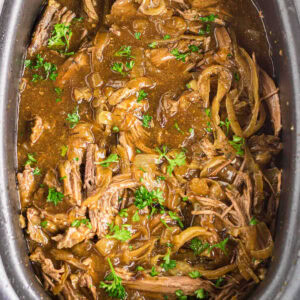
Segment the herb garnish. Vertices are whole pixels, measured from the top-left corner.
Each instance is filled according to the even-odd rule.
[[[110,234],[107,234],[105,237],[109,239],[113,239],[112,238],[119,240],[123,242],[129,240],[131,237],[131,233],[126,228],[130,226],[128,225],[121,225],[121,229],[118,225],[114,225],[114,223],[110,223],[109,226]]]
[[[46,228],[48,224],[47,220],[42,220],[44,221],[41,221],[40,225],[42,228]]]
[[[148,43],[148,47],[152,48],[156,48],[157,44],[157,42],[153,42],[149,44]]]
[[[181,289],[180,289],[175,291],[175,295],[176,295],[178,300],[187,300],[187,295],[186,297]]]
[[[135,57],[131,55],[131,48],[133,47],[124,45],[113,55],[119,57],[124,57],[133,58]]]
[[[156,151],[160,154],[160,158],[159,159],[165,158],[168,162],[169,164],[167,168],[167,171],[171,176],[173,171],[176,166],[181,166],[185,164],[186,162],[186,157],[184,152],[182,152],[178,153],[174,159],[170,159],[167,155],[167,151],[166,146],[163,146],[163,152],[158,148],[156,148]]]
[[[182,134],[184,134],[184,133],[180,128],[177,122],[174,123],[174,128],[179,132]]]
[[[82,224],[86,225],[89,229],[92,229],[92,226],[90,220],[86,218],[87,219],[78,219],[74,220],[71,224],[72,227],[76,227],[76,228],[80,227],[81,223]]]
[[[65,157],[67,153],[68,149],[68,146],[64,145],[62,145],[61,148],[61,154],[59,154],[63,157]]]
[[[164,36],[163,39],[166,40],[170,39],[170,34],[169,36],[168,34]]]
[[[124,299],[126,297],[126,293],[125,289],[122,284],[122,279],[117,275],[109,258],[107,259],[111,270],[111,273],[104,279],[109,280],[110,280],[113,282],[108,284],[102,281],[99,286],[101,288],[105,289],[105,290],[111,298],[112,297],[120,299]]]
[[[136,269],[138,271],[144,271],[144,268],[141,266],[137,266]]]
[[[226,246],[227,243],[229,239],[227,238],[224,239],[224,240],[219,243],[213,245],[212,244],[208,250],[208,252],[212,252],[210,251],[214,248],[218,248],[221,249],[223,253],[227,255]]]
[[[203,244],[201,240],[197,238],[195,238],[191,240],[190,247],[194,252],[195,255],[199,255],[207,249],[210,248],[210,244],[208,243],[207,242]]]
[[[140,40],[141,36],[141,33],[140,32],[136,32],[134,35],[137,40]]]
[[[229,122],[228,118],[226,118],[225,121],[223,121],[221,120],[219,124],[220,128],[221,127],[225,126],[226,128],[226,135],[228,135],[230,127],[230,120]]]
[[[206,297],[205,292],[203,288],[201,288],[197,290],[196,289],[195,294],[197,299],[205,299]]]
[[[132,59],[131,61],[125,63],[126,68],[129,70],[131,70],[133,67],[135,63]]]
[[[199,35],[203,35],[208,34],[211,32],[211,25],[209,24],[205,24],[207,25],[203,28],[205,29],[201,28],[199,31]]]
[[[188,273],[189,277],[193,279],[200,278],[202,276],[198,270],[193,270],[195,271],[192,271]]]
[[[143,115],[142,123],[143,127],[148,128],[150,128],[150,123],[152,119],[152,116],[148,115]]]
[[[51,38],[48,41],[48,47],[51,48],[58,48],[65,47],[64,52],[68,52],[67,51],[69,48],[70,44],[70,40],[72,36],[72,32],[70,28],[70,25],[67,25],[63,23],[59,23],[54,25],[54,29],[51,34]]]
[[[135,199],[134,203],[135,205],[138,209],[142,209],[146,207],[147,206],[151,206],[157,204],[161,205],[162,206],[165,200],[164,200],[163,196],[163,192],[158,189],[154,190],[153,189],[150,193],[144,186],[141,186],[136,190],[135,195]]]
[[[37,167],[36,167],[33,172],[33,175],[41,175],[41,170]]]
[[[139,102],[147,97],[148,95],[144,90],[140,90],[138,95],[137,102]]]
[[[199,47],[195,45],[189,45],[188,47],[191,51],[192,52],[198,52],[199,51]]]
[[[243,147],[245,143],[245,139],[241,137],[234,135],[232,141],[229,141],[229,144],[236,150],[236,154],[243,157],[244,153]]]
[[[177,60],[182,60],[180,61],[185,62],[185,60],[187,56],[187,55],[191,54],[189,52],[185,53],[180,53],[178,49],[176,48],[171,51],[172,56],[173,54]]]
[[[255,225],[259,224],[258,223],[257,219],[254,217],[252,217],[249,224],[252,226]]]
[[[150,273],[150,276],[154,277],[158,275],[159,274],[156,270],[154,266],[153,266]]]
[[[164,263],[161,264],[161,268],[162,266],[166,272],[167,271],[176,267],[176,261],[170,259],[171,251],[172,250],[168,249],[167,254],[163,257]]]
[[[199,17],[199,20],[206,23],[209,22],[214,22],[217,17],[218,19],[218,16],[213,14],[211,14],[205,17]]]
[[[172,219],[178,222],[179,226],[182,228],[184,228],[184,226],[180,218],[177,214],[176,212],[169,211],[169,213],[168,211],[169,215],[171,218]]]
[[[76,126],[80,119],[79,110],[78,112],[79,107],[77,105],[74,109],[72,114],[67,114],[67,118],[66,119],[70,124],[70,128],[74,128]]]
[[[35,163],[38,161],[34,158],[34,154],[28,153],[27,156],[28,159],[27,160],[25,163],[25,167],[27,165],[32,165],[30,164]]]
[[[104,167],[108,167],[110,163],[118,162],[119,160],[119,156],[117,154],[113,153],[114,154],[110,154],[107,159],[100,162],[96,162],[94,163],[100,165]]]
[[[60,192],[59,192],[54,188],[49,188],[47,198],[47,202],[51,202],[56,206],[58,203],[63,201],[64,196],[65,195]]]
[[[119,73],[124,76],[128,75],[127,74],[127,73],[123,71],[124,67],[123,63],[117,63],[117,62],[113,64],[111,68],[111,70]]]
[[[125,209],[121,209],[119,213],[119,216],[122,217],[128,217],[128,214],[127,210],[129,209],[127,209],[123,208]]]

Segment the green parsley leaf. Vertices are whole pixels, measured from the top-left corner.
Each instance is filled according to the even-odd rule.
[[[216,287],[220,287],[224,279],[225,278],[219,277],[221,278],[218,278],[215,284]]]
[[[174,128],[179,132],[182,134],[184,134],[184,133],[180,128],[177,122],[174,123]]]
[[[230,127],[230,122],[227,117],[225,120],[225,122],[221,120],[219,124],[220,127],[223,127],[223,125],[226,129],[226,135],[228,135]]]
[[[128,209],[121,209],[119,213],[119,216],[122,217],[128,217],[128,211],[127,213]]]
[[[154,277],[158,275],[160,273],[157,272],[155,267],[153,266],[150,273],[150,276]]]
[[[197,238],[193,238],[195,239],[192,239],[190,243],[190,247],[194,252],[195,255],[199,255],[207,249],[211,248],[210,247],[209,243],[205,243],[203,244],[201,240]]]
[[[206,25],[205,27],[200,29],[199,31],[199,35],[203,35],[208,34],[211,32],[211,26],[210,24],[206,24]]]
[[[187,295],[186,297],[181,289],[180,289],[175,291],[175,295],[176,295],[178,300],[187,300]]]
[[[148,43],[148,47],[152,48],[156,48],[156,47],[158,43],[157,42],[153,42],[149,44]]]
[[[144,90],[140,90],[138,95],[137,102],[139,102],[147,97],[148,95]]]
[[[169,248],[167,254],[163,257],[164,263],[161,264],[161,268],[162,266],[166,272],[167,271],[171,269],[174,269],[176,266],[176,261],[170,259],[171,251]]]
[[[201,288],[197,290],[196,289],[195,294],[197,299],[205,299],[206,297],[205,292],[203,288]]]
[[[137,148],[135,149],[136,153],[138,153],[139,154],[143,152],[139,149]]]
[[[54,25],[54,30],[52,31],[50,39],[48,41],[48,47],[51,48],[60,48],[65,47],[65,51],[66,53],[70,45],[70,40],[72,36],[72,32],[70,28],[70,25],[67,25],[63,23],[59,23]]]
[[[211,117],[211,110],[209,108],[205,108],[205,113],[210,119]]]
[[[43,221],[41,221],[40,225],[42,228],[46,228],[48,224],[49,223],[45,220]]]
[[[186,202],[187,201],[189,200],[188,197],[182,197],[182,201]]]
[[[140,40],[141,36],[141,33],[139,32],[135,32],[135,34],[134,35],[137,40]]]
[[[127,70],[131,70],[133,67],[135,63],[133,60],[132,61],[126,62],[125,65],[127,69]]]
[[[218,248],[226,255],[227,255],[226,246],[227,243],[229,239],[227,238],[224,239],[224,240],[219,243],[213,245],[212,244],[208,250],[208,252],[212,252],[210,251],[214,248]]]
[[[71,21],[76,22],[81,22],[85,19],[82,17],[78,17],[80,18],[73,18],[73,20]]]
[[[211,122],[207,122],[207,126],[206,131],[208,132],[212,132]]]
[[[118,127],[116,126],[115,126],[112,128],[113,132],[118,133],[120,131]]]
[[[134,203],[135,205],[138,209],[142,209],[146,207],[147,206],[151,206],[156,204],[160,204],[161,205],[164,203],[163,192],[158,189],[157,190],[153,190],[150,192],[143,186],[141,186],[136,190],[135,195],[135,199]]]
[[[68,149],[68,146],[64,145],[62,145],[61,148],[61,154],[59,154],[63,157],[65,157],[67,153]]]
[[[123,63],[116,63],[118,62],[115,63],[112,65],[111,70],[119,73],[123,76],[126,76],[127,74],[127,73],[123,71],[124,67]]]
[[[121,299],[125,299],[127,295],[125,289],[122,284],[122,279],[118,276],[117,275],[109,258],[107,259],[111,270],[111,272],[109,275],[109,280],[110,278],[112,282],[108,284],[102,281],[99,286],[100,288],[105,289],[106,293],[111,297]]]
[[[186,157],[184,152],[182,152],[178,153],[174,159],[170,159],[166,154],[166,146],[163,146],[163,152],[161,152],[159,148],[156,148],[156,151],[160,154],[160,158],[158,159],[165,158],[168,162],[169,164],[167,168],[167,171],[169,175],[172,175],[172,173],[175,167],[184,165],[186,162]]]
[[[81,223],[82,224],[86,225],[89,229],[92,229],[92,226],[90,220],[86,218],[87,219],[78,219],[74,220],[71,224],[72,227],[76,227],[76,228],[80,227]]]
[[[182,228],[184,228],[184,226],[180,218],[177,214],[176,212],[169,211],[169,213],[168,211],[169,215],[171,218],[172,219],[178,222],[179,226]]]
[[[119,57],[124,57],[133,58],[135,57],[131,55],[131,48],[133,47],[124,45],[113,55]]]
[[[54,188],[49,188],[47,198],[47,202],[51,202],[56,206],[58,203],[63,201],[64,196],[65,195],[59,192]]]
[[[25,60],[24,64],[25,68],[31,68],[32,66],[32,61],[30,60]]]
[[[110,154],[107,159],[100,162],[96,162],[94,163],[100,165],[104,167],[108,167],[110,163],[118,162],[119,160],[119,156],[117,154],[113,153],[114,154]]]
[[[170,35],[166,34],[168,35],[164,35],[163,39],[166,40],[170,39]]]
[[[194,270],[196,271],[192,271],[188,273],[189,277],[193,279],[200,278],[202,276],[198,270]]]
[[[150,123],[152,119],[152,116],[148,115],[143,115],[142,123],[143,127],[148,128],[150,128]]]
[[[60,96],[62,93],[62,89],[58,87],[55,87],[54,89],[57,95]]]
[[[234,75],[235,80],[238,81],[240,80],[240,76],[239,73],[235,72]]]
[[[165,179],[165,177],[163,176],[157,176],[156,179],[158,182],[166,180]]]
[[[138,271],[144,271],[144,268],[141,266],[137,266],[136,269]]]
[[[43,79],[43,77],[42,76],[37,74],[33,74],[32,82],[36,82]]]
[[[214,22],[217,17],[218,19],[218,16],[213,14],[210,14],[210,15],[203,17],[199,17],[199,20],[203,22]]]
[[[129,226],[127,225],[122,225],[121,228],[117,225],[114,225],[113,223],[109,225],[110,230],[110,234],[108,234],[107,233],[106,238],[111,239],[113,238],[119,240],[123,242],[129,240],[131,237],[131,233],[126,228]]]
[[[252,226],[255,225],[259,224],[258,223],[257,219],[254,217],[252,217],[249,224]]]
[[[164,219],[160,219],[161,223],[168,229],[171,229],[167,224],[165,220]]]
[[[66,122],[67,120],[70,124],[70,128],[74,128],[80,120],[79,110],[78,112],[79,107],[77,105],[74,109],[72,114],[67,114]]]
[[[37,167],[36,167],[33,172],[33,175],[41,175],[41,170]]]
[[[191,54],[187,52],[188,53],[180,53],[178,49],[176,48],[171,51],[172,56],[173,54],[177,60],[182,60],[180,61],[185,62],[185,60],[187,56],[187,55]]]
[[[25,166],[28,165],[32,165],[30,164],[35,163],[38,161],[34,158],[34,154],[28,153],[27,156],[27,161],[25,162]]]
[[[194,130],[195,129],[191,128],[190,127],[189,132],[191,135],[194,135]]]
[[[188,47],[191,51],[192,52],[198,52],[199,51],[199,47],[195,45],[189,45]]]
[[[133,216],[132,219],[133,222],[137,222],[141,219],[140,218],[138,211],[136,211]]]
[[[244,152],[243,147],[245,143],[245,139],[241,137],[234,135],[232,141],[229,141],[229,144],[236,150],[236,154],[240,156],[244,156]]]

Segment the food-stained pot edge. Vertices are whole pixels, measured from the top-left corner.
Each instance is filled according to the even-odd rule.
[[[296,101],[300,94],[299,79],[299,59],[296,55],[300,50],[300,42],[295,38],[300,36],[300,29],[295,6],[292,1],[281,1],[277,0],[275,5],[258,0],[259,7],[264,11],[265,20],[268,32],[271,30],[270,40],[273,45],[273,55],[278,82],[281,92],[283,119],[283,130],[284,152],[282,156],[282,166],[284,170],[282,199],[280,204],[276,243],[273,263],[269,271],[267,278],[253,295],[253,299],[296,299],[300,292],[297,280],[300,274],[300,267],[297,261],[299,246],[298,238],[300,229],[299,216],[299,175],[297,171],[300,166],[298,155],[300,144],[298,134],[300,126],[296,121],[299,117],[300,105]],[[14,1],[10,0],[5,2],[2,13],[0,27],[0,48],[1,57],[0,94],[1,98],[0,115],[1,119],[0,130],[1,139],[0,154],[0,170],[1,174],[0,191],[1,195],[0,218],[1,245],[0,250],[5,274],[1,276],[0,299],[46,299],[47,297],[35,278],[27,258],[27,251],[23,235],[18,223],[18,204],[15,179],[16,151],[17,92],[23,61],[23,55],[35,17],[41,8],[41,0],[21,1]],[[283,56],[278,55],[281,48]]]

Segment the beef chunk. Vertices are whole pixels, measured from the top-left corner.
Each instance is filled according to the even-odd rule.
[[[38,116],[35,116],[34,121],[33,119],[34,124],[32,128],[32,132],[30,136],[31,145],[35,144],[38,140],[42,134],[44,129],[42,118]]]
[[[24,172],[18,174],[17,177],[19,185],[20,194],[22,205],[22,207],[26,207],[31,202],[31,198],[33,194],[35,186],[35,181],[33,173],[34,169],[29,166],[31,165],[27,165],[26,164]]]

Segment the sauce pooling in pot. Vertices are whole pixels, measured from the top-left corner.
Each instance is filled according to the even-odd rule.
[[[18,180],[22,207],[21,224],[25,228],[31,260],[45,288],[54,298],[73,299],[201,299],[242,299],[264,278],[273,247],[274,226],[279,197],[281,172],[276,166],[276,157],[282,147],[279,137],[281,120],[278,91],[273,81],[260,66],[270,68],[262,26],[253,7],[243,1],[195,0],[190,2],[161,0],[149,1],[118,0],[112,4],[89,0],[77,1],[62,1],[50,0],[35,30],[28,51],[21,86],[18,150],[19,167]],[[239,12],[249,10],[246,20],[242,25]],[[255,44],[241,43],[248,35]],[[247,53],[255,50],[253,45],[259,47],[259,53]]]

